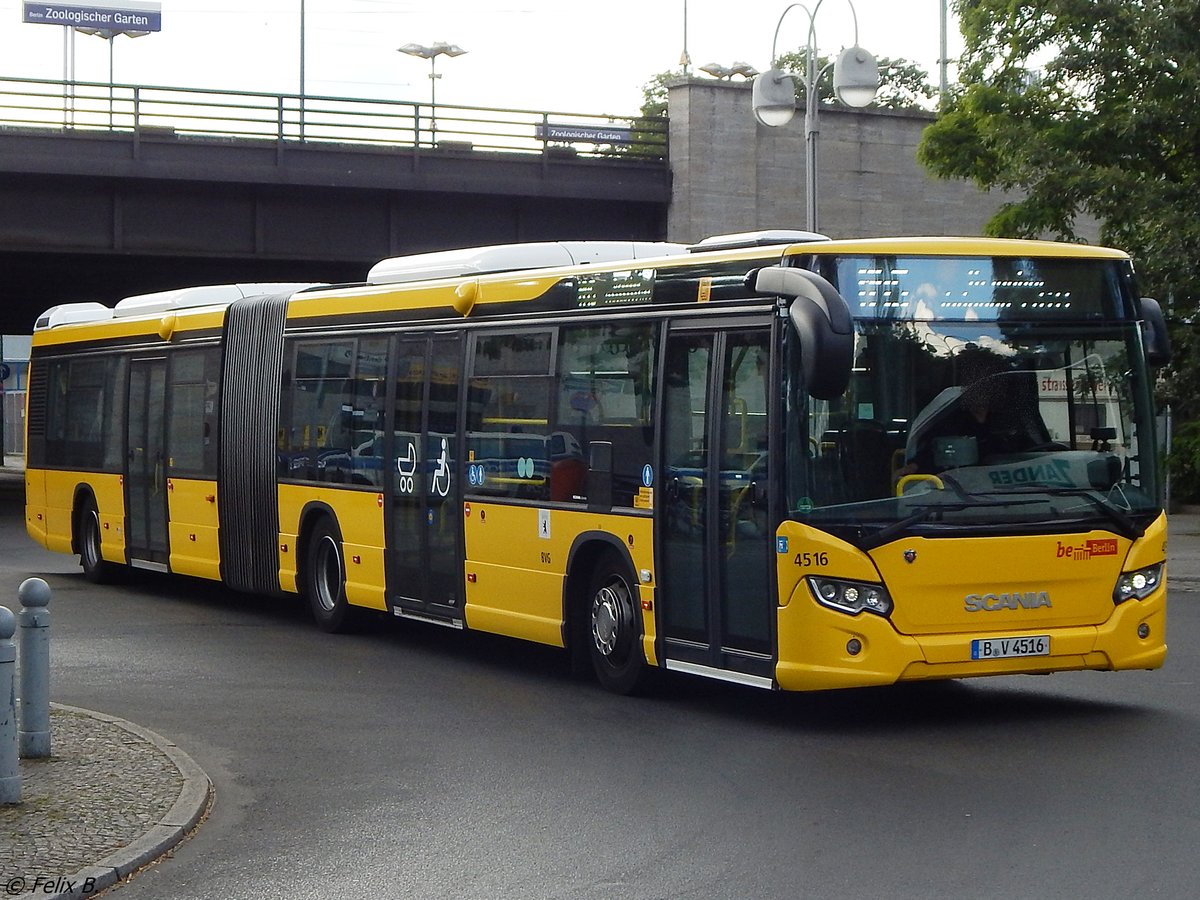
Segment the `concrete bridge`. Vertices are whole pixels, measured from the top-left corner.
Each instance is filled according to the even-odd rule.
[[[122,296],[189,284],[234,281],[359,281],[373,263],[386,256],[487,243],[587,238],[661,239],[665,233],[671,180],[663,125],[572,114],[439,106],[435,112],[424,104],[158,88],[0,79],[0,333],[28,333],[35,315],[54,303],[91,299],[109,302]]]

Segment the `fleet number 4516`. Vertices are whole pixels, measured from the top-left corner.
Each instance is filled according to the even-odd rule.
[[[824,567],[828,565],[828,556],[827,552],[821,551],[816,552],[800,552],[796,554],[794,561],[795,565],[805,568]]]

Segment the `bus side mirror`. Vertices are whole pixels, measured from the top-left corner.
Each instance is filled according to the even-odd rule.
[[[848,304],[833,286],[821,276],[803,269],[788,267],[766,267],[752,274],[753,288],[757,293],[792,298],[789,313],[790,320],[800,339],[803,373],[808,393],[816,399],[831,400],[841,396],[848,386],[852,369],[854,337],[852,320]]]
[[[1166,323],[1160,304],[1152,298],[1141,298],[1142,318],[1142,331],[1147,361],[1153,367],[1162,367],[1168,365],[1172,358],[1172,349]]]

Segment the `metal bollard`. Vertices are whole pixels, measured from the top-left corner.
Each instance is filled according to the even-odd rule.
[[[21,780],[18,747],[15,693],[15,672],[16,648],[12,639],[15,629],[15,617],[7,607],[0,606],[0,805],[21,803]]]
[[[51,755],[51,741],[49,695],[50,661],[50,613],[48,608],[51,592],[46,582],[39,578],[28,578],[19,586],[18,597],[23,607],[17,617],[20,629],[20,705],[19,754],[21,758],[45,758]]]

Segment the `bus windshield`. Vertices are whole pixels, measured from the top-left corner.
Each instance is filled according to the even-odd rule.
[[[796,416],[788,446],[788,502],[791,515],[866,548],[905,534],[934,535],[945,529],[991,534],[1098,528],[1135,538],[1161,510],[1150,380],[1142,361],[1141,336],[1120,269],[1110,260],[890,260],[839,259],[835,274],[857,317],[854,367],[849,389],[837,400],[789,404]]]

